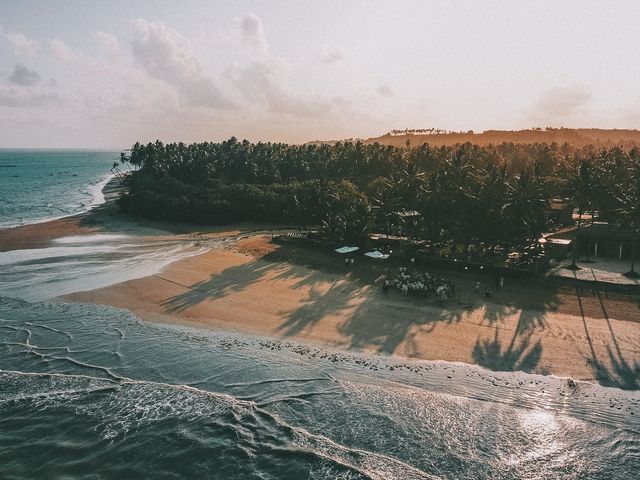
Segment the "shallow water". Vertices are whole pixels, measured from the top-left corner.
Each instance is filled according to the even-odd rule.
[[[173,476],[222,478],[633,478],[640,466],[639,394],[555,378],[523,374],[499,374],[464,365],[441,362],[406,362],[398,358],[350,354],[265,338],[162,327],[140,322],[128,312],[100,306],[28,302],[4,297],[0,301],[0,392],[1,416],[0,457],[7,460],[0,467],[4,475],[52,477],[62,473],[80,477],[99,471],[103,478]]]
[[[180,259],[202,253],[214,246],[221,246],[225,242],[195,242],[171,238],[165,239],[161,237],[154,239],[126,235],[104,234],[64,237],[53,241],[51,247],[35,249],[15,250],[0,253],[0,292],[5,295],[16,296],[29,300],[42,300],[79,291],[86,291],[157,273],[165,266]]]

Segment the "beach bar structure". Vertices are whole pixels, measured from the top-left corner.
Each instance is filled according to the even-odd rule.
[[[582,255],[589,253],[593,258],[602,257],[615,258],[622,260],[631,258],[632,254],[633,245],[635,238],[634,232],[614,224],[603,222],[596,222],[583,226],[575,232],[577,243],[576,247]]]

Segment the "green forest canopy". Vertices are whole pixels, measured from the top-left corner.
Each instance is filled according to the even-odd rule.
[[[145,145],[136,143],[128,153],[121,153],[121,162],[132,167],[133,173],[129,178],[129,193],[120,200],[123,210],[138,216],[162,220],[216,224],[246,221],[270,222],[304,227],[319,226],[329,237],[358,242],[372,230],[394,231],[403,227],[402,211],[417,211],[420,215],[419,230],[413,234],[428,240],[450,239],[463,243],[482,241],[516,244],[535,238],[551,228],[547,207],[551,198],[569,198],[580,211],[597,211],[600,219],[617,223],[637,231],[640,225],[640,152],[636,149],[582,147],[578,149],[552,144],[513,144],[479,146],[468,143],[451,146],[432,147],[426,144],[414,148],[340,141],[332,145],[290,145],[279,143],[252,143],[232,138],[221,143],[165,144],[159,141]]]

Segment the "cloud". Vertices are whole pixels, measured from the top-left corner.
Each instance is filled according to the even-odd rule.
[[[78,54],[71,49],[63,40],[57,38],[49,40],[49,47],[53,56],[58,60],[67,63],[73,62],[78,58]]]
[[[0,86],[0,105],[8,107],[39,107],[48,104],[58,102],[62,99],[55,93],[32,92],[12,87],[4,87]]]
[[[161,23],[148,22],[142,18],[133,22],[134,35],[132,43],[133,53],[136,60],[148,75],[173,86],[192,104],[200,106],[222,109],[234,108],[233,103],[226,98],[212,80],[203,73],[201,64],[195,55],[190,41],[175,30],[167,27]]]
[[[41,80],[41,76],[34,70],[30,70],[22,65],[19,64],[15,66],[13,73],[9,77],[9,81],[15,85],[28,86],[34,85]]]
[[[113,34],[105,32],[100,31],[96,33],[96,35],[103,49],[111,61],[116,59],[122,55],[122,50],[119,42],[117,38]]]
[[[342,50],[338,47],[334,46],[325,45],[322,50],[320,54],[320,58],[323,62],[328,63],[332,63],[337,62],[344,59],[344,54]]]
[[[264,33],[262,22],[260,18],[253,14],[250,13],[242,17],[235,19],[241,44],[246,47],[248,47],[260,52],[265,53],[268,51],[268,45]]]
[[[387,85],[382,84],[384,85],[379,85],[376,90],[376,91],[380,96],[387,97],[392,97],[394,94],[391,88]]]
[[[34,55],[39,51],[40,45],[36,40],[30,39],[21,33],[17,32],[8,32],[2,34],[9,42],[12,46],[15,53],[19,55],[21,54]]]
[[[534,104],[531,110],[531,116],[539,120],[545,120],[549,121],[566,119],[582,111],[587,104],[592,100],[592,95],[584,85],[575,85],[570,87],[561,87],[555,88],[545,91],[539,99]]]
[[[227,75],[248,100],[255,102],[261,102],[265,104],[269,112],[276,114],[285,114],[308,117],[320,115],[329,111],[330,107],[327,103],[311,100],[307,100],[296,95],[289,93],[280,81],[278,68],[276,62],[254,62],[245,67],[235,66],[227,70]]]

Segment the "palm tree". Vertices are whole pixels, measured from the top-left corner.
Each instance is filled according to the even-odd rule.
[[[621,207],[618,212],[621,218],[623,225],[631,230],[633,235],[632,251],[631,268],[629,272],[625,273],[626,277],[637,278],[640,276],[635,270],[637,244],[640,233],[640,158],[634,155],[630,159],[630,163],[628,169],[628,180],[620,187],[619,196]]]
[[[508,187],[508,173],[505,165],[498,166],[494,163],[490,163],[481,170],[479,182],[480,186],[478,194],[478,210],[471,223],[473,229],[482,240],[489,241],[502,240],[505,234],[504,229],[505,227],[503,213],[505,205],[507,201]]]
[[[450,159],[445,160],[444,164],[434,176],[432,188],[433,206],[437,213],[442,216],[446,228],[451,231],[460,240],[467,244],[469,240],[475,233],[472,228],[470,219],[476,214],[475,210],[478,200],[477,194],[479,183],[475,166],[471,163],[469,155],[466,155],[462,145]]]
[[[580,230],[582,221],[582,216],[587,209],[590,209],[593,216],[593,209],[595,189],[594,170],[593,165],[590,160],[581,160],[577,169],[572,172],[569,182],[569,190],[574,203],[578,209],[578,220],[576,232],[576,244],[574,245],[571,268],[573,270],[580,269],[577,265],[578,253],[578,234]]]
[[[505,218],[515,240],[519,243],[526,240],[537,239],[543,231],[546,226],[547,196],[546,191],[546,182],[539,174],[537,163],[532,167],[524,167],[510,185],[504,210]]]

